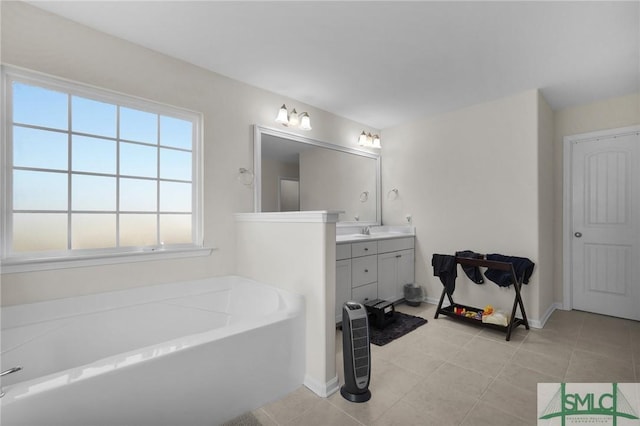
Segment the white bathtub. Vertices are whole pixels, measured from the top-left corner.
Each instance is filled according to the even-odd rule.
[[[22,371],[2,377],[3,390],[7,393],[1,399],[0,423],[4,426],[21,425],[141,426],[146,425],[216,425],[285,395],[300,386],[304,379],[304,303],[302,297],[240,277],[233,276],[155,286],[11,307],[2,309],[1,371],[21,365]]]

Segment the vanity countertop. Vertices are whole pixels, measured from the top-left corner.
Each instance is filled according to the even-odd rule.
[[[336,241],[338,243],[349,243],[385,239],[409,237],[415,237],[415,228],[410,226],[369,226],[371,227],[350,227],[337,230]],[[366,228],[370,229],[368,234],[363,233]]]

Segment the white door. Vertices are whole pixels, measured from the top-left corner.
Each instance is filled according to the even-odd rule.
[[[640,319],[640,171],[640,137],[637,132],[572,141],[571,238],[571,272],[573,308],[613,316],[632,319]]]
[[[299,193],[300,195],[299,186],[299,178],[293,178],[279,177],[278,198],[278,211],[284,212],[287,211],[300,211]]]

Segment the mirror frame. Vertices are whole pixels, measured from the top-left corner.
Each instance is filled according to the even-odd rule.
[[[254,127],[254,212],[261,212],[262,184],[261,177],[262,147],[262,135],[268,135],[315,146],[325,148],[356,155],[372,159],[376,161],[376,178],[375,186],[377,194],[376,207],[376,221],[342,221],[337,224],[352,225],[379,225],[382,223],[381,212],[381,158],[380,154],[355,148],[346,147],[310,138],[296,134],[255,124]]]

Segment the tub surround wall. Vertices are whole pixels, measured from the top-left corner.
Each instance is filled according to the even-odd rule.
[[[301,294],[306,298],[306,368],[304,384],[315,393],[323,397],[331,394],[339,388],[335,360],[335,325],[333,316],[335,301],[336,222],[338,217],[338,212],[285,212],[281,213],[248,213],[236,215],[236,231],[238,239],[236,253],[238,261],[237,273],[283,289]]]
[[[287,130],[312,138],[350,147],[357,148],[357,137],[365,126],[279,95],[250,86],[81,25],[21,2],[4,2],[0,3],[1,62],[127,94],[200,112],[204,118],[203,140],[204,186],[204,246],[218,248],[209,256],[182,259],[151,261],[35,272],[2,274],[1,303],[6,306],[169,282],[232,274],[236,273],[234,213],[253,211],[253,189],[237,179],[239,167],[253,169],[253,124],[274,126],[274,119],[280,105],[292,103],[312,116],[314,124],[312,131]]]

